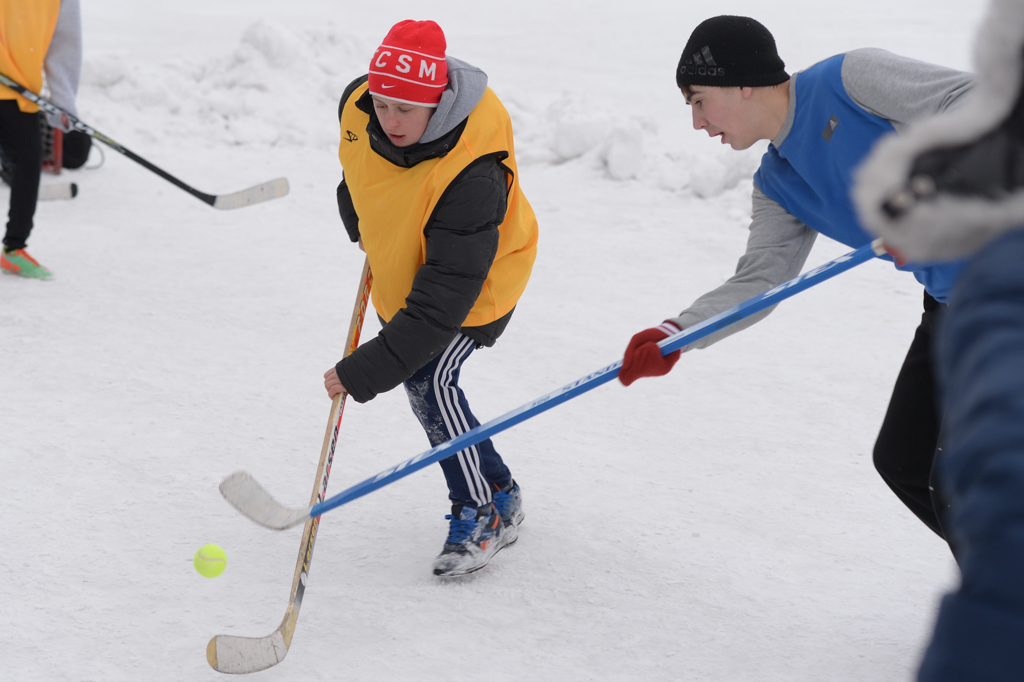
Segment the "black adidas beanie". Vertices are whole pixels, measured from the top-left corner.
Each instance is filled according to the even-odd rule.
[[[789,79],[784,63],[778,54],[773,36],[762,24],[748,17],[723,15],[707,19],[696,27],[689,38],[676,71],[676,82],[679,87],[692,85],[722,87],[755,87],[776,85]]]

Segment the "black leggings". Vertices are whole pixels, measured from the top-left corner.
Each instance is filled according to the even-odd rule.
[[[942,538],[946,538],[943,526],[943,517],[948,506],[941,497],[933,479],[933,465],[940,442],[941,418],[935,378],[932,363],[932,339],[945,306],[925,292],[922,319],[898,376],[887,411],[873,453],[875,467],[890,488],[917,517]]]
[[[10,179],[11,191],[9,217],[3,244],[9,251],[24,248],[32,229],[38,195],[42,162],[42,146],[39,113],[25,113],[19,110],[16,100],[0,100],[0,143]]]

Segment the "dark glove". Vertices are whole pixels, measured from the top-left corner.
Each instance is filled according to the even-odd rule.
[[[626,349],[618,378],[623,385],[628,386],[639,378],[666,375],[679,359],[682,349],[663,356],[657,344],[662,340],[679,332],[680,328],[673,322],[667,321],[658,327],[646,329],[633,336]]]

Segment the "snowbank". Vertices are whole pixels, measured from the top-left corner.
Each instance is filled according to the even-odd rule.
[[[336,111],[338,98],[347,83],[365,67],[365,57],[371,50],[356,39],[332,28],[299,32],[265,21],[257,21],[246,28],[237,47],[227,56],[201,61],[185,57],[159,65],[126,62],[117,56],[86,58],[83,70],[83,96],[97,104],[91,110],[117,111],[119,126],[131,121],[155,134],[198,138],[208,145],[325,146],[337,143]],[[118,140],[119,130],[102,131]],[[86,107],[81,114],[88,122],[90,109]],[[117,102],[116,108],[98,100]]]
[[[172,136],[201,140],[204,145],[330,147],[337,143],[336,109],[340,94],[351,79],[365,72],[366,60],[374,48],[350,34],[330,26],[315,30],[297,31],[261,19],[247,26],[237,46],[227,55],[203,60],[185,57],[157,65],[128,62],[118,56],[86,57],[83,76],[83,97],[94,105],[84,107],[82,117],[116,140],[128,135],[124,130],[132,125],[142,136]],[[503,91],[496,85],[510,112],[516,132],[518,158],[523,165],[580,163],[616,181],[642,180],[664,189],[704,198],[714,197],[748,180],[761,153],[723,154],[692,133],[682,145],[663,138],[655,122],[631,112],[625,102],[618,110],[607,108],[607,103],[569,91],[540,102],[534,93]],[[108,120],[93,121],[89,112],[108,111]]]

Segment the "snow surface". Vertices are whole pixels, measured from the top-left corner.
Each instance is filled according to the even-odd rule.
[[[174,3],[92,0],[83,4],[86,52],[79,108],[84,121],[206,192],[230,192],[285,174],[293,190],[286,199],[229,213],[210,208],[109,149],[102,169],[65,173],[82,188],[76,200],[40,204],[30,251],[57,274],[49,284],[3,276],[0,287],[0,622],[5,633],[0,680],[215,680],[203,653],[212,634],[269,635],[284,614],[300,532],[270,533],[243,519],[221,499],[216,485],[229,472],[244,467],[293,507],[307,503],[330,404],[320,378],[341,354],[363,256],[345,237],[335,208],[338,97],[395,21],[433,17],[446,29],[450,53],[483,68],[513,116],[523,185],[543,230],[533,279],[504,338],[472,359],[462,376],[476,414],[486,421],[616,360],[632,334],[674,313],[730,275],[745,243],[751,174],[763,148],[737,154],[694,132],[671,75],[689,31],[711,13],[750,14],[768,24],[791,71],[851,47],[876,46],[966,70],[982,3],[936,0],[759,3],[606,2],[430,3],[339,3],[326,0],[179,0]],[[429,571],[446,533],[447,493],[439,470],[430,468],[324,516],[295,640],[284,663],[256,677],[266,680],[907,680],[913,676],[942,594],[957,581],[949,550],[901,505],[872,469],[870,453],[896,374],[918,321],[921,291],[912,278],[874,261],[787,302],[766,321],[708,350],[687,354],[670,376],[625,387],[612,383],[510,430],[495,440],[524,490],[527,516],[517,545],[500,553],[486,570],[458,582],[439,582]],[[330,489],[336,492],[428,448],[400,390],[347,409]],[[208,541],[225,546],[230,564],[220,579],[203,579],[190,566],[193,552]],[[847,251],[822,238],[807,267]]]

